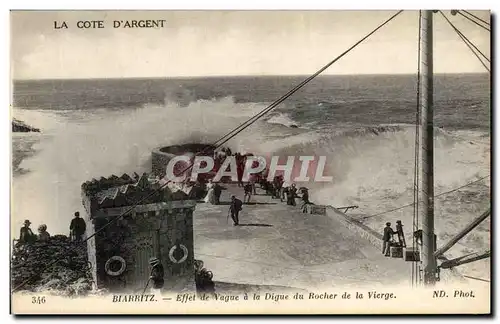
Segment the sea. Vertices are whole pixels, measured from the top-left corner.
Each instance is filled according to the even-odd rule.
[[[151,167],[151,150],[166,145],[199,142],[212,143],[259,112],[303,80],[306,76],[244,76],[236,77],[51,80],[21,80],[13,82],[13,117],[41,129],[41,133],[12,133],[12,235],[16,236],[24,219],[30,219],[34,228],[43,223],[51,234],[69,234],[69,224],[74,212],[82,209],[80,186],[84,181],[114,174],[149,172]],[[330,183],[300,183],[310,189],[311,201],[336,207],[355,205],[359,208],[348,212],[373,229],[381,231],[386,221],[402,220],[407,236],[412,234],[415,209],[411,206],[384,214],[384,212],[414,202],[415,139],[417,98],[417,75],[351,75],[347,76],[319,76],[227,143],[232,150],[264,155],[295,156],[304,155],[327,156],[325,173],[333,178]],[[435,187],[435,215],[439,246],[447,241],[473,219],[490,207],[491,84],[489,74],[437,74],[434,81]],[[490,249],[490,222],[488,218],[446,254],[449,258]],[[458,269],[465,274],[484,279],[490,278],[490,260],[483,260]]]

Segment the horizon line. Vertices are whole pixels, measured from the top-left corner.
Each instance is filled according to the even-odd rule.
[[[241,75],[203,75],[181,76],[147,76],[125,77],[86,77],[68,78],[64,77],[48,78],[20,78],[18,79],[12,78],[11,81],[51,81],[74,80],[117,80],[122,79],[127,80],[136,79],[192,79],[196,78],[200,79],[207,78],[220,78],[243,77],[308,77],[312,74],[243,74]],[[413,73],[368,73],[346,74],[329,74],[319,75],[316,77],[349,76],[349,77],[356,76],[395,76],[416,75],[417,71]],[[489,74],[486,72],[435,72],[434,75],[459,75],[470,74],[468,75],[477,74]]]

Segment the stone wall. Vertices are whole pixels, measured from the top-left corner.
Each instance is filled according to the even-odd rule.
[[[166,173],[166,168],[169,161],[174,157],[178,155],[182,155],[188,153],[194,154],[198,154],[201,152],[205,152],[204,155],[213,156],[214,146],[210,144],[196,143],[185,144],[168,146],[158,148],[152,151],[152,172],[155,176],[164,177]]]
[[[95,227],[86,209],[85,208],[82,217],[86,223],[86,230],[85,237],[93,236],[87,240],[87,257],[88,261],[91,265],[91,273],[92,279],[95,285],[94,289],[99,287],[96,285],[97,281],[96,265],[97,265],[96,259],[95,238],[93,235],[95,232]]]
[[[165,290],[177,290],[194,282],[194,266],[193,221],[194,201],[173,201],[166,203],[161,203],[137,206],[135,211],[114,222],[95,236],[95,245],[89,243],[89,247],[94,245],[95,257],[92,257],[92,252],[89,253],[89,260],[93,265],[93,274],[96,278],[97,288],[106,288],[113,292],[134,291],[143,291],[149,276],[150,268],[147,261],[151,255],[159,258],[165,268]],[[124,208],[110,208],[106,210],[100,210],[99,214],[93,220],[93,230],[97,230],[128,209]],[[111,276],[106,273],[105,266],[107,259],[117,255],[126,261],[126,270],[120,276]],[[184,255],[180,243],[187,248],[187,258],[180,263],[173,262],[169,252],[175,246],[172,254],[173,260],[181,260]],[[137,256],[142,247],[151,248],[151,253],[146,252],[147,255]]]
[[[381,250],[382,246],[382,235],[365,225],[358,222],[354,220],[350,217],[348,215],[344,214],[332,207],[328,206],[326,210],[327,215],[334,218],[338,220],[351,231],[355,232],[362,237],[366,239],[373,245],[377,248]]]
[[[160,233],[160,243],[161,259],[165,269],[165,290],[177,291],[182,289],[190,283],[194,283],[194,251],[193,216],[194,208],[182,208],[173,213],[168,213],[167,223],[167,227],[162,229]],[[183,253],[177,245],[182,244],[186,247],[188,252],[186,260],[182,263],[175,263],[170,258],[170,250],[176,245],[173,255],[174,259],[178,260],[183,257]]]

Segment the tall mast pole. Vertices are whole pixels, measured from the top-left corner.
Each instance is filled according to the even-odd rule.
[[[433,135],[434,131],[433,120],[433,10],[423,10],[421,17],[421,35],[420,39],[421,57],[420,67],[421,73],[421,108],[420,119],[421,167],[422,172],[421,183],[421,196],[422,206],[421,210],[422,228],[423,233],[422,244],[423,281],[425,285],[434,285],[436,280],[437,266],[437,262],[434,253],[436,249],[434,237],[435,236],[434,223],[434,154]]]

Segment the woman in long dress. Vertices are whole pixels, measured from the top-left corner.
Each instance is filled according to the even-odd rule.
[[[208,191],[206,197],[204,198],[204,202],[207,203],[215,204],[214,186],[214,185],[212,182],[212,180],[209,180],[209,182],[207,185],[207,189]]]

